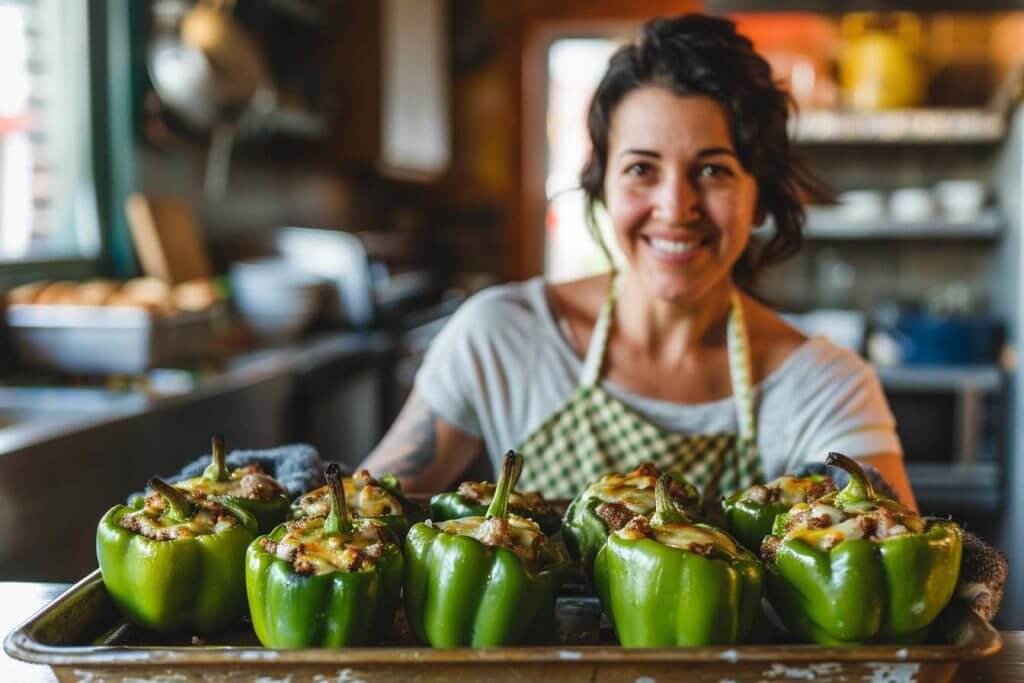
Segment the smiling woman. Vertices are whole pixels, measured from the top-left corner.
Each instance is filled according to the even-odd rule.
[[[892,417],[872,368],[854,353],[838,349],[823,338],[806,339],[752,294],[757,272],[799,250],[804,222],[801,195],[823,195],[821,187],[791,153],[787,133],[789,98],[773,83],[769,66],[729,21],[698,15],[649,21],[639,41],[620,48],[612,57],[590,105],[588,120],[591,153],[581,175],[595,238],[600,239],[594,212],[603,205],[625,267],[614,273],[553,285],[538,278],[485,291],[462,307],[428,352],[408,406],[364,466],[375,470],[398,469],[413,488],[432,489],[452,483],[481,447],[495,460],[512,445],[525,456],[519,487],[568,498],[604,472],[630,470],[645,461],[681,471],[712,499],[822,460],[829,451],[841,451],[877,466],[906,502],[913,504]],[[775,231],[764,243],[750,239],[753,228],[770,216]]]

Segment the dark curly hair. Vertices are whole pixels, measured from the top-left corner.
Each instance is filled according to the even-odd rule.
[[[827,200],[832,194],[795,156],[788,139],[787,122],[793,100],[772,81],[770,65],[755,51],[749,39],[737,33],[733,21],[694,13],[672,18],[658,18],[645,23],[640,41],[623,46],[614,54],[590,104],[588,119],[591,153],[581,172],[581,186],[586,195],[588,227],[603,248],[595,217],[596,203],[603,201],[603,188],[608,159],[609,129],[614,108],[632,91],[647,86],[657,86],[679,95],[705,95],[719,102],[728,114],[732,139],[740,164],[757,180],[759,213],[773,218],[774,232],[766,241],[752,240],[733,268],[733,279],[746,290],[751,290],[761,269],[792,256],[802,247],[805,216],[800,194],[818,200]]]

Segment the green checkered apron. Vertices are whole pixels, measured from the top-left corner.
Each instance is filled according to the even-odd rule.
[[[604,473],[629,471],[644,461],[654,462],[659,468],[681,471],[710,500],[748,487],[764,480],[757,444],[750,374],[749,346],[742,305],[734,290],[727,328],[727,343],[730,372],[738,417],[739,433],[683,434],[669,432],[649,422],[601,387],[599,381],[612,322],[616,291],[614,284],[599,314],[584,363],[580,384],[564,405],[547,419],[517,450],[525,457],[517,489],[538,491],[549,498],[571,498]]]

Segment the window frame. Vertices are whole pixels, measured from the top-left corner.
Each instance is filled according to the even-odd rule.
[[[132,37],[140,35],[145,27],[141,21],[145,3],[134,3],[129,0],[88,0],[87,21],[89,96],[86,119],[88,124],[84,131],[96,209],[99,249],[95,255],[63,258],[32,258],[0,261],[0,290],[28,281],[40,279],[82,279],[104,275],[116,277],[132,275],[135,270],[135,260],[126,217],[123,209],[125,199],[134,191],[135,175],[134,157],[135,103],[133,96],[137,86],[136,52],[141,44]]]

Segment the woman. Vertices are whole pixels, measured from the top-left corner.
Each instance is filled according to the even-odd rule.
[[[708,494],[725,494],[823,460],[829,451],[841,451],[877,468],[905,502],[913,504],[892,416],[873,370],[853,352],[839,349],[822,338],[806,338],[750,294],[754,278],[764,267],[792,255],[801,245],[804,215],[799,196],[816,192],[816,183],[792,156],[787,137],[788,98],[772,82],[769,66],[727,20],[690,15],[648,22],[638,43],[622,47],[613,57],[591,103],[588,124],[593,151],[580,176],[592,219],[597,204],[605,206],[626,265],[620,272],[552,286],[538,278],[488,289],[463,305],[430,348],[412,394],[393,427],[363,465],[376,472],[394,471],[414,490],[438,490],[451,485],[484,448],[495,463],[503,451],[515,447],[527,456],[519,486],[555,497],[570,496],[604,471],[629,469],[645,459],[680,468]],[[763,245],[751,240],[751,230],[771,216],[775,233]]]

